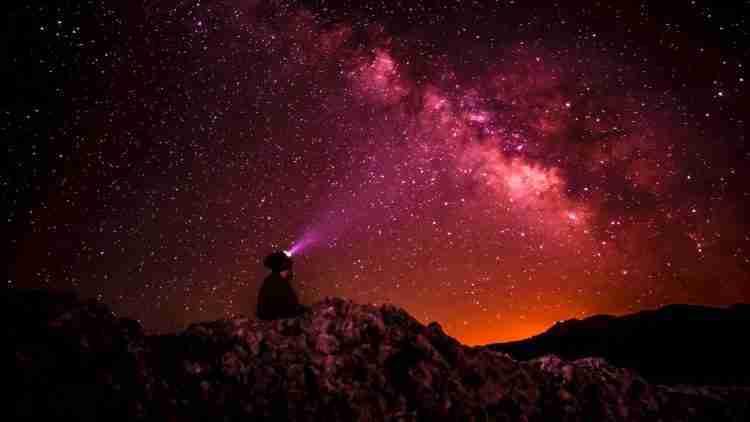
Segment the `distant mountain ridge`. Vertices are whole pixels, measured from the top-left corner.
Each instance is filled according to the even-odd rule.
[[[525,340],[487,345],[489,349],[507,353],[519,360],[527,360],[550,354],[572,360],[588,357],[601,357],[616,366],[634,369],[651,382],[666,384],[683,384],[750,385],[750,304],[737,304],[724,308],[696,305],[674,304],[654,310],[648,310],[621,316],[597,315],[580,320],[574,319],[558,323],[545,332]]]
[[[371,306],[333,298],[316,303],[301,317],[266,322],[241,317],[196,323],[176,334],[145,336],[138,322],[114,316],[107,306],[95,301],[80,301],[74,295],[9,289],[1,297],[8,316],[3,343],[9,345],[15,363],[5,378],[8,420],[143,421],[431,421],[728,421],[745,422],[750,420],[750,388],[730,387],[663,386],[648,383],[636,373],[612,366],[602,359],[588,358],[569,362],[550,355],[520,363],[506,354],[481,347],[467,347],[445,334],[437,323],[422,325],[403,310],[391,305]]]

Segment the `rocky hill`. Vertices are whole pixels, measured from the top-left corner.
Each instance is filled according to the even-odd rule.
[[[600,357],[617,366],[634,369],[651,382],[673,385],[677,384],[750,385],[750,343],[744,340],[750,327],[750,305],[739,304],[726,308],[720,308],[690,305],[671,305],[655,310],[650,310],[622,316],[599,315],[580,320],[575,319],[558,323],[546,332],[526,340],[488,346],[493,350],[505,352],[520,360],[534,359],[549,354],[554,354],[565,359],[573,360],[585,357]]]
[[[9,290],[3,295],[6,310],[6,342],[13,350],[15,365],[6,381],[10,389],[11,413],[16,420],[149,420],[182,421],[216,420],[383,421],[697,421],[750,421],[750,389],[732,387],[672,387],[650,384],[633,372],[611,366],[602,359],[562,360],[552,355],[518,362],[506,354],[484,348],[468,348],[445,334],[438,324],[422,325],[402,310],[388,305],[377,307],[331,298],[314,305],[311,312],[299,318],[267,322],[238,318],[195,324],[175,335],[145,336],[137,322],[116,318],[107,307],[95,302],[78,301],[74,295]]]

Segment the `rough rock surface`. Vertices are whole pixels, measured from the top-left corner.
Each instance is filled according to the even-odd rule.
[[[549,355],[521,363],[502,353],[484,348],[468,348],[445,334],[438,324],[422,325],[397,307],[361,305],[339,299],[328,299],[314,305],[310,313],[298,318],[267,322],[238,318],[195,324],[175,335],[145,336],[137,322],[116,318],[106,307],[95,302],[80,302],[70,295],[10,290],[3,296],[12,317],[6,325],[8,342],[15,351],[15,367],[9,380],[16,419],[27,420],[44,417],[59,420],[239,420],[414,421],[419,420],[506,421],[750,421],[750,390],[745,388],[672,386],[651,385],[634,373],[592,358],[568,362]]]

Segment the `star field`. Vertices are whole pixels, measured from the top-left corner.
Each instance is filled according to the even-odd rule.
[[[744,66],[748,58],[747,3],[719,8],[702,1],[687,1],[677,8],[652,2],[447,2],[440,7],[424,3],[270,2],[245,0],[121,2],[94,0],[66,8],[26,2],[11,11],[3,43],[6,59],[0,126],[9,153],[3,174],[9,287],[72,289],[110,304],[118,314],[139,319],[149,331],[174,331],[194,321],[254,313],[255,297],[265,272],[260,260],[275,249],[292,249],[295,254],[295,282],[305,303],[336,295],[365,303],[394,302],[424,322],[439,321],[448,333],[471,345],[531,336],[560,320],[600,313],[625,313],[672,303],[730,304],[750,300],[749,153],[745,138],[748,105]]]

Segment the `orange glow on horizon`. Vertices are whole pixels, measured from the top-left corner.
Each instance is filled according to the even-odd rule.
[[[477,324],[473,326],[457,327],[447,333],[458,340],[462,343],[469,346],[475,346],[523,340],[541,333],[549,329],[554,322],[549,324],[539,321],[515,321],[503,323],[501,320],[495,323],[484,326]]]

